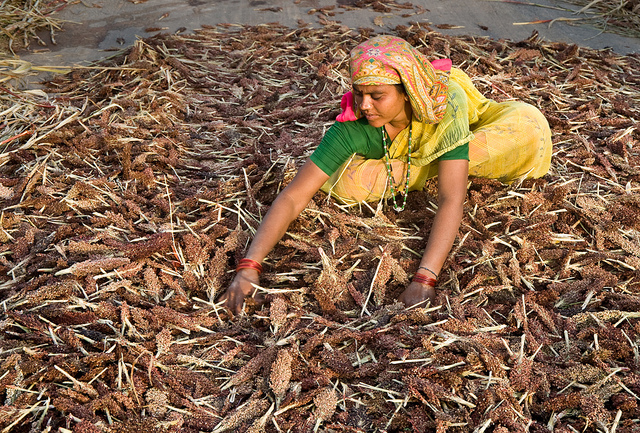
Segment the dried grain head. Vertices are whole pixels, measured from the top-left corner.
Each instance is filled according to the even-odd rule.
[[[130,260],[128,258],[112,257],[113,258],[108,258],[89,260],[73,264],[70,268],[56,272],[55,276],[69,274],[80,277],[88,275],[94,275],[110,271],[119,267],[129,264]]]
[[[329,420],[333,415],[335,411],[338,401],[338,396],[333,388],[327,387],[322,390],[314,396],[313,401],[316,408],[315,414],[318,419],[325,421]]]
[[[340,231],[335,227],[329,227],[327,231],[326,229],[325,239],[331,244],[334,249],[335,247],[335,242],[340,236]]]
[[[150,388],[145,394],[145,398],[147,407],[149,411],[154,417],[161,418],[167,413],[168,409],[169,400],[167,392],[160,390],[156,388]]]
[[[347,279],[344,273],[337,269],[335,260],[333,260],[326,255],[322,248],[318,248],[321,259],[323,270],[317,278],[313,285],[312,293],[320,305],[323,311],[330,312],[336,311],[336,303],[348,295],[347,283]]]
[[[546,209],[543,209],[543,204],[548,203],[546,199],[542,193],[538,191],[532,191],[525,194],[523,198],[522,208],[521,210],[522,214],[528,215],[530,216],[533,211],[545,213]]]
[[[26,299],[29,305],[36,304],[42,304],[45,300],[65,299],[71,297],[75,289],[79,288],[78,283],[70,279],[48,285],[47,285],[27,294]]]
[[[478,328],[472,321],[468,320],[460,320],[454,317],[450,317],[447,322],[439,326],[446,331],[453,333],[457,335],[462,334],[472,334],[476,332]]]
[[[97,426],[87,420],[82,420],[73,426],[73,433],[102,433],[104,432],[103,428]]]
[[[337,348],[333,348],[327,344],[322,352],[321,351],[320,357],[327,366],[341,377],[346,378],[354,373],[354,369],[351,361],[344,351]]]
[[[132,260],[140,260],[151,256],[156,253],[163,253],[172,249],[172,238],[170,233],[165,232],[152,235],[146,240],[130,244],[125,247],[125,255]]]
[[[597,288],[608,286],[611,287],[615,287],[618,283],[618,277],[604,269],[600,266],[595,265],[591,265],[584,268],[580,270],[581,276],[585,279],[593,279],[594,285]]]
[[[638,404],[635,398],[628,394],[619,393],[611,396],[611,402],[615,408],[623,411],[624,412],[636,412],[637,408],[638,408]]]
[[[217,297],[224,285],[225,279],[226,278],[225,271],[228,266],[228,260],[227,251],[225,247],[216,248],[212,258],[207,264],[208,269],[205,278],[205,283],[208,291],[209,299],[213,301]]]
[[[611,414],[606,408],[603,400],[594,394],[586,394],[586,393],[581,396],[580,403],[580,408],[582,411],[584,416],[592,423],[596,423],[600,422],[606,425],[610,424]]]
[[[246,362],[229,380],[221,389],[227,389],[233,386],[237,386],[254,378],[257,373],[266,366],[271,365],[276,355],[276,346],[271,346],[261,350],[258,354]]]
[[[377,306],[382,305],[385,299],[385,296],[387,284],[392,274],[394,269],[398,267],[397,260],[391,256],[391,251],[386,248],[382,251],[375,276],[375,281],[372,282],[372,289],[374,296],[374,301]]]
[[[223,418],[213,431],[213,433],[219,433],[231,430],[239,427],[247,421],[253,420],[261,416],[269,406],[269,402],[261,394],[258,390],[253,396],[234,411]]]
[[[161,332],[156,335],[157,356],[164,354],[169,352],[169,349],[173,342],[171,331],[167,328],[163,328]]]
[[[158,302],[162,294],[162,288],[163,286],[161,282],[153,268],[147,267],[144,271],[144,285],[150,296]]]
[[[565,371],[559,374],[567,381],[574,381],[578,383],[594,383],[603,378],[606,374],[602,369],[592,365],[579,363],[564,370]]]
[[[184,249],[187,259],[191,264],[196,265],[204,263],[209,257],[205,250],[203,248],[199,239],[195,236],[190,233],[183,236],[182,241],[184,245]]]
[[[132,226],[131,222],[126,219],[121,213],[117,213],[112,211],[105,211],[105,215],[111,222],[111,224],[123,229],[128,230],[132,230]]]
[[[200,325],[199,321],[195,319],[195,317],[180,313],[174,309],[168,307],[158,306],[154,306],[151,311],[155,317],[157,317],[161,324],[168,323],[176,325],[181,328],[187,329],[193,331],[198,331]]]
[[[204,286],[200,282],[200,280],[194,271],[188,263],[187,268],[183,272],[183,280],[186,287],[187,292],[192,295],[196,294],[202,290]]]
[[[78,350],[82,350],[83,346],[80,339],[72,329],[68,328],[64,328],[59,331],[60,337],[64,340],[66,344],[67,344],[74,349]]]
[[[530,390],[531,386],[531,377],[533,364],[533,360],[527,357],[525,357],[519,362],[510,370],[509,375],[510,384],[514,391],[525,391]]]
[[[113,249],[103,244],[81,240],[79,241],[70,241],[66,248],[66,252],[69,254],[87,255],[90,254],[102,254],[110,252]]]
[[[271,388],[276,396],[280,399],[284,396],[289,386],[289,384],[292,374],[292,370],[293,356],[288,348],[279,350],[275,360],[271,367],[270,381],[269,381]]]
[[[102,319],[106,319],[116,323],[119,321],[120,314],[119,307],[110,302],[104,301],[98,303],[97,307],[95,308],[95,312],[98,317]]]
[[[170,289],[178,293],[182,292],[183,290],[181,286],[181,280],[179,280],[168,273],[164,272],[160,272],[160,278],[162,282],[163,283]]]
[[[555,334],[558,332],[556,326],[556,319],[560,323],[562,323],[562,319],[561,319],[559,314],[549,308],[544,307],[533,301],[530,296],[527,299],[527,308],[530,312],[532,310],[537,313],[541,321]]]
[[[286,323],[287,317],[287,306],[285,298],[282,296],[277,296],[272,299],[270,304],[269,311],[269,315],[272,326],[274,326],[274,331],[280,328]]]

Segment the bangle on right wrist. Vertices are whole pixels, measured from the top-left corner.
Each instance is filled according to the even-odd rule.
[[[413,276],[412,281],[414,282],[426,285],[431,285],[429,286],[435,287],[436,282],[435,278],[424,276],[426,275],[418,274],[417,273]]]
[[[258,262],[254,260],[246,258],[242,258],[239,262],[236,268],[236,272],[242,269],[252,269],[257,270],[258,274],[262,273],[263,269],[262,265]]]
[[[425,266],[421,266],[417,269],[423,269],[430,273],[437,279],[438,275],[433,271],[427,267]]]

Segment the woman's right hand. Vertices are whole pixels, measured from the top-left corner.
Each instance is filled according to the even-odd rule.
[[[239,314],[242,310],[245,298],[251,294],[255,289],[253,285],[259,285],[259,275],[257,271],[253,269],[239,269],[226,292],[222,295],[221,300],[225,302],[223,305],[235,315]]]

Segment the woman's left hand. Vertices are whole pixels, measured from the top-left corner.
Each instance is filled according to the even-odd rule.
[[[434,218],[425,252],[419,267],[430,270],[424,276],[437,277],[457,235],[463,213],[463,207],[466,196],[466,190],[468,175],[468,160],[443,160],[438,162],[438,209]],[[427,301],[434,303],[435,299],[435,290],[433,286],[413,281],[399,297],[399,301],[404,303],[407,308],[419,304],[423,306],[427,305]]]
[[[423,307],[433,303],[436,295],[434,286],[415,282],[411,282],[404,292],[399,296],[398,300],[404,303],[405,307],[408,308],[420,304],[419,306]]]

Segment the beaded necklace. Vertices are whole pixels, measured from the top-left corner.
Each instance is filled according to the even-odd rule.
[[[412,137],[411,122],[409,126],[408,149],[408,154],[406,178],[404,191],[400,191],[395,188],[390,160],[389,147],[387,146],[386,133],[384,126],[381,127],[383,140],[383,145],[385,153],[385,163],[392,195],[394,211],[400,212],[404,210],[406,205],[410,178],[412,143]],[[403,196],[403,201],[402,206],[398,206],[395,195],[398,193]]]

